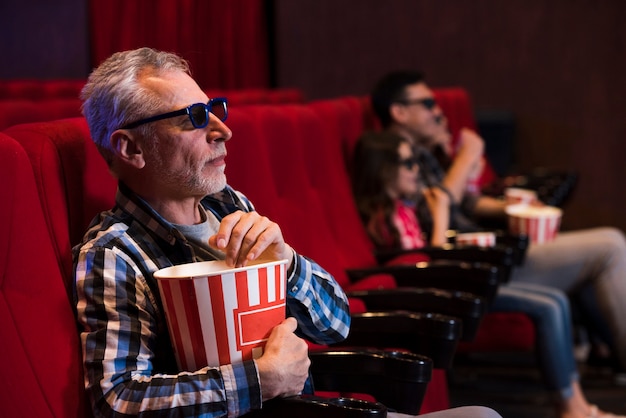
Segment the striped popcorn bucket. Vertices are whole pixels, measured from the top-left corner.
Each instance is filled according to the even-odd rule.
[[[533,190],[526,189],[513,187],[505,188],[505,200],[507,205],[522,204],[520,203],[528,204],[532,204],[538,201],[537,193]]]
[[[561,209],[550,206],[535,206],[523,204],[507,206],[506,210],[508,221],[509,232],[516,235],[528,235],[531,242],[538,244],[549,242],[555,239],[559,231],[562,215]]]
[[[463,245],[473,245],[483,247],[493,247],[496,242],[496,238],[495,233],[491,232],[475,232],[473,233],[463,233],[457,234],[455,240],[456,244]]]
[[[285,320],[286,272],[287,260],[254,264],[239,268],[229,268],[224,261],[212,261],[192,263],[169,267],[155,272],[166,316],[168,327],[180,370],[194,371],[206,366],[215,366],[240,362],[261,356],[266,342],[273,327]]]

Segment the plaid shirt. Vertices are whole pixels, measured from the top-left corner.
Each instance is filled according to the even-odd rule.
[[[182,234],[121,183],[113,210],[103,213],[93,221],[82,243],[73,249],[76,284],[75,291],[77,316],[81,331],[86,389],[91,398],[95,416],[196,417],[238,416],[261,406],[261,393],[258,375],[254,361],[217,367],[207,367],[194,371],[181,371],[177,367],[156,282],[152,275],[156,270],[170,266],[195,261],[204,261]],[[297,334],[321,345],[344,340],[348,333],[350,320],[347,298],[332,276],[311,260],[295,254],[293,271],[288,279],[287,314],[297,318],[299,325]],[[253,211],[254,207],[243,195],[228,187],[224,191],[203,199],[201,203],[217,220],[237,210]]]

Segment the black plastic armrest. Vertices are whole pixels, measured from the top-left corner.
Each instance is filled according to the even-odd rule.
[[[302,418],[335,417],[340,418],[387,418],[387,409],[382,403],[338,397],[336,398],[330,398],[315,396],[303,396],[298,396],[283,398],[278,398],[263,402],[262,409],[252,411],[243,416],[249,418],[291,418],[295,417]]]
[[[420,410],[427,386],[432,374],[432,360],[427,357],[408,352],[390,351],[360,348],[346,348],[344,349],[327,349],[311,351],[309,354],[314,385],[316,390],[360,393],[370,395],[390,409],[404,414],[417,415]]]
[[[526,235],[513,235],[507,232],[508,231],[498,230],[496,233],[496,243],[499,244],[508,246],[513,249],[514,253],[514,260],[516,265],[520,265],[523,264],[528,248],[530,244],[530,238]]]
[[[432,258],[441,259],[483,261],[495,264],[509,264],[513,263],[513,248],[507,245],[497,245],[494,247],[484,247],[469,245],[458,245],[449,243],[441,246],[426,246],[421,248],[406,250],[408,249],[384,249],[376,250],[374,254],[377,260],[380,264],[384,264],[399,256],[414,253],[422,253]]]
[[[389,311],[385,312],[370,312],[359,314],[352,314],[350,332],[346,340],[331,346],[334,347],[362,347],[383,349],[388,348],[402,349],[432,358],[434,368],[449,368],[451,364],[462,333],[462,322],[459,318],[433,313],[420,313],[405,311]]]
[[[436,288],[462,291],[472,293],[483,298],[489,303],[493,300],[500,282],[500,273],[497,266],[485,263],[476,262],[472,263],[453,260],[435,260],[428,262],[421,262],[414,265],[400,265],[378,266],[367,268],[346,270],[350,280],[354,282],[375,274],[389,274],[393,276],[398,286],[403,287]]]
[[[392,260],[397,257],[412,253],[427,255],[430,259],[439,260],[443,259],[473,262],[482,262],[492,264],[499,267],[501,280],[504,284],[509,281],[512,268],[516,263],[516,254],[514,248],[508,245],[499,244],[493,247],[482,247],[478,246],[445,244],[439,247],[430,246],[412,250],[386,250],[376,251],[375,255],[379,263],[384,264]]]
[[[422,313],[438,313],[460,318],[463,324],[461,340],[470,341],[474,339],[487,309],[485,300],[471,293],[431,288],[407,288],[360,290],[346,292],[348,297],[362,300],[369,311],[382,311],[405,310]]]

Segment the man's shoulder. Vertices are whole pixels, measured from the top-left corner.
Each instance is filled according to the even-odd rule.
[[[115,245],[114,242],[127,233],[132,220],[126,219],[113,211],[106,211],[100,213],[92,222],[80,243],[74,247],[75,251],[85,248],[98,247],[111,247]]]
[[[127,214],[120,216],[113,212],[105,212],[100,215],[100,222],[94,224],[87,232],[82,242],[74,247],[72,251],[73,261],[75,265],[79,260],[84,259],[97,264],[101,264],[107,260],[113,260],[112,255],[117,259],[134,264],[145,273],[152,271],[160,265],[166,266],[171,265],[163,249],[171,247],[170,243],[165,241],[131,216]]]
[[[92,222],[88,228],[81,242],[74,247],[74,252],[96,248],[104,249],[121,248],[137,248],[142,246],[144,241],[153,241],[152,233],[144,223],[127,211],[116,207],[111,210],[100,213]]]

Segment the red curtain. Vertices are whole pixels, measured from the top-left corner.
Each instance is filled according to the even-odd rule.
[[[268,34],[264,0],[90,0],[91,63],[95,66],[114,52],[145,46],[177,53],[190,62],[193,76],[203,89],[218,88],[228,89],[241,88],[269,87]]]

